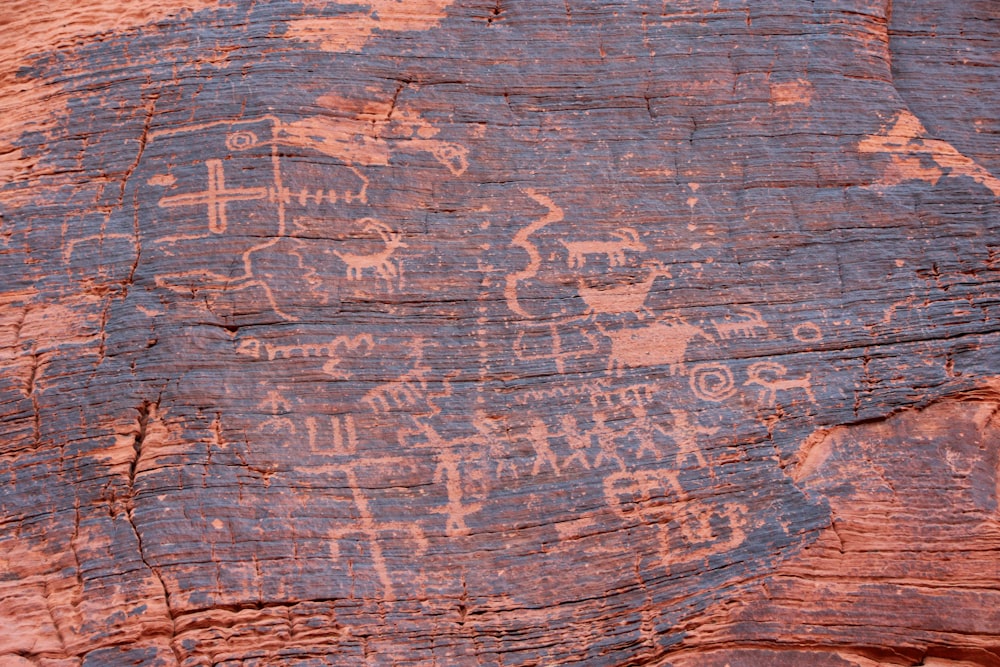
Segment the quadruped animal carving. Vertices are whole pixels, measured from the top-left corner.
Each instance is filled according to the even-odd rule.
[[[805,373],[803,377],[796,379],[784,379],[788,369],[779,363],[767,361],[751,364],[747,370],[748,379],[743,386],[754,385],[761,387],[761,397],[771,408],[776,405],[778,392],[795,389],[804,392],[812,404],[817,403],[811,387],[811,373]]]
[[[625,313],[634,313],[642,320],[649,312],[645,307],[645,303],[656,279],[660,277],[672,278],[668,269],[660,263],[651,264],[649,274],[640,282],[601,288],[587,286],[582,278],[578,279],[578,292],[587,305],[586,315],[619,315]]]
[[[158,218],[188,224],[192,215],[204,216],[203,231],[167,235],[154,240],[166,256],[175,256],[175,244],[196,241],[231,232],[232,220],[239,219],[244,225],[250,218],[258,218],[268,225],[267,235],[256,235],[259,241],[241,253],[240,271],[227,272],[204,268],[165,273],[154,277],[156,286],[175,292],[194,295],[200,292],[223,293],[254,289],[260,291],[273,311],[285,320],[292,321],[298,319],[282,308],[274,294],[268,278],[260,269],[258,258],[266,254],[293,255],[305,280],[311,287],[319,281],[302,255],[300,242],[287,233],[287,212],[295,207],[294,193],[285,185],[288,175],[278,147],[284,144],[283,123],[276,117],[266,116],[255,120],[218,122],[150,132],[146,155],[161,154],[160,166],[168,172],[148,179],[147,183],[157,189]],[[240,159],[254,162],[255,169],[251,171],[232,169],[221,156],[204,160],[203,187],[188,187],[186,177],[181,184],[170,172],[174,147],[183,144],[181,137],[198,137],[198,145],[215,141],[220,132],[227,132],[225,143],[218,142],[219,153],[244,153]],[[317,198],[315,206],[322,207],[340,198],[349,197],[355,182],[367,183],[361,173],[349,165],[341,164],[327,175],[334,183],[334,173],[348,176],[352,184],[337,194],[332,188],[326,195]]]
[[[1000,180],[971,158],[961,153],[950,142],[934,138],[917,117],[907,109],[903,109],[876,134],[867,136],[858,143],[858,151],[863,154],[883,154],[891,160],[885,167],[881,179],[869,188],[882,191],[910,180],[922,180],[934,185],[943,177],[965,176],[986,187],[996,196],[1000,196]],[[934,166],[926,165],[928,159]]]
[[[720,340],[728,340],[735,337],[741,337],[752,338],[756,337],[756,330],[768,330],[769,326],[763,319],[761,314],[758,310],[744,306],[735,308],[737,318],[712,319],[712,323]]]
[[[452,390],[449,380],[453,375],[445,376],[441,381],[443,391],[433,393],[427,375],[433,369],[424,362],[424,348],[436,344],[422,339],[414,339],[409,356],[414,361],[409,369],[398,376],[374,387],[364,394],[361,400],[375,413],[386,414],[396,410],[409,412],[411,416],[423,415],[432,416],[439,414],[441,410],[435,403],[435,399],[450,396]]]
[[[684,364],[689,343],[696,337],[700,337],[709,342],[716,341],[712,335],[678,317],[667,320],[662,319],[651,324],[640,327],[624,328],[608,331],[599,322],[596,327],[613,342],[608,367],[609,372],[617,371],[619,375],[627,368],[668,365],[671,374],[684,374]]]
[[[459,144],[430,139],[411,139],[407,142],[410,147],[429,152],[437,161],[448,169],[453,175],[458,176],[462,175],[468,167],[468,148]]]
[[[375,277],[390,284],[396,279],[402,285],[402,271],[400,262],[391,258],[398,249],[408,247],[402,240],[401,232],[391,230],[387,225],[373,218],[366,218],[359,221],[364,223],[363,231],[367,233],[376,233],[384,244],[384,248],[376,253],[366,254],[343,253],[339,251],[334,251],[335,255],[343,261],[347,266],[346,276],[348,280],[363,280],[365,270],[372,270]]]
[[[314,116],[292,121],[272,116],[188,125],[150,132],[143,159],[154,175],[142,181],[156,190],[154,218],[172,231],[153,240],[165,257],[186,255],[185,244],[236,232],[256,241],[244,250],[234,272],[211,267],[168,270],[154,278],[158,287],[186,294],[256,291],[253,301],[265,301],[283,320],[296,320],[274,292],[266,258],[294,256],[305,283],[321,303],[325,303],[329,292],[317,288],[321,281],[307,254],[309,244],[301,240],[310,224],[344,216],[382,240],[385,249],[368,254],[342,251],[335,253],[346,265],[346,279],[359,282],[370,276],[389,285],[402,285],[402,270],[397,251],[406,246],[400,233],[373,219],[363,217],[370,183],[364,168],[387,165],[394,151],[428,152],[455,177],[468,168],[468,149],[459,144],[432,138],[438,130],[414,112],[407,113],[414,128],[400,136],[403,124],[386,118]],[[321,154],[324,159],[308,161],[310,168],[302,169],[303,161],[290,158],[290,149],[297,155],[304,151]],[[180,155],[186,145],[197,146],[200,154],[214,146],[216,154],[209,157]],[[189,159],[202,166],[191,172],[178,172],[177,164],[190,164]],[[65,254],[74,252],[71,244]]]
[[[571,241],[559,240],[568,252],[568,268],[584,268],[588,255],[604,255],[612,267],[624,265],[626,251],[642,252],[647,250],[647,246],[640,241],[638,232],[634,229],[627,227],[611,234],[614,240],[589,241]]]

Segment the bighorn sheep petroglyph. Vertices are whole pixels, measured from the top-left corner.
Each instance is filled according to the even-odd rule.
[[[361,221],[366,223],[363,229],[367,233],[375,232],[382,240],[385,247],[379,252],[368,254],[359,254],[334,252],[347,266],[346,277],[350,280],[362,280],[365,269],[372,269],[376,277],[389,282],[397,278],[401,279],[401,267],[391,259],[396,249],[408,247],[402,240],[401,232],[393,231],[385,224],[373,218],[366,218]]]

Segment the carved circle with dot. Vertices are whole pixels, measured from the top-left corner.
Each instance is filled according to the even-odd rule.
[[[229,134],[226,139],[226,146],[231,150],[245,150],[258,144],[258,137],[252,131],[242,130]]]

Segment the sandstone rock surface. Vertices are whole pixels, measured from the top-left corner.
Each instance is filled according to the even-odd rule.
[[[0,430],[0,664],[44,667],[329,665],[1000,666],[1000,369],[1000,6],[990,0],[632,0],[204,0],[15,2],[0,14]]]

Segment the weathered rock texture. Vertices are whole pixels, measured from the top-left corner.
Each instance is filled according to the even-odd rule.
[[[45,666],[194,665],[1000,665],[1000,513],[998,501],[1000,290],[1000,5],[990,0],[731,0],[380,0],[14,1],[0,7],[0,485],[0,664]]]

